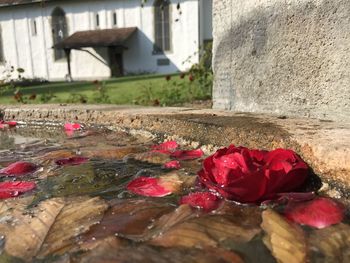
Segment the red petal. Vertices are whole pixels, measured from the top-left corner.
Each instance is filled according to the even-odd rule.
[[[216,209],[220,206],[220,205],[222,201],[223,200],[213,193],[209,192],[195,192],[197,193],[192,193],[186,196],[183,196],[180,200],[180,204],[187,204],[193,207],[204,209],[205,211],[209,212]]]
[[[169,195],[172,193],[171,191],[166,189],[158,184],[158,180],[157,178],[147,177],[139,177],[131,181],[127,186],[127,190],[139,195],[153,197],[161,197]]]
[[[181,167],[180,162],[176,160],[172,160],[174,161],[170,161],[164,164],[164,168],[173,169],[180,169]]]
[[[176,141],[169,141],[156,145],[151,146],[152,150],[152,152],[159,152],[167,154],[169,154],[178,148],[179,146]]]
[[[72,131],[81,129],[81,125],[78,123],[65,123],[64,127],[66,131]]]
[[[285,209],[285,216],[292,221],[297,223],[314,227],[319,229],[335,224],[339,223],[344,219],[345,208],[342,204],[331,199],[321,197],[307,202],[293,202],[289,203]]]
[[[20,161],[11,164],[5,168],[4,168],[0,170],[0,174],[4,174],[9,176],[13,176],[22,175],[34,172],[38,168],[35,164],[27,162]]]
[[[0,123],[0,129],[5,129],[9,127],[7,124]]]
[[[2,124],[6,124],[10,126],[11,127],[15,127],[17,124],[17,122],[15,121],[6,121]]]
[[[23,193],[27,192],[36,188],[36,184],[33,182],[24,182],[18,181],[16,182],[1,182],[0,185],[0,199],[4,199],[12,197],[15,197]]]
[[[179,160],[191,160],[199,158],[203,156],[204,154],[202,150],[201,149],[197,149],[195,150],[180,150],[176,151],[171,154],[171,157],[175,158]]]
[[[89,159],[85,157],[76,156],[76,157],[65,158],[57,160],[54,162],[58,165],[79,165],[87,162]]]

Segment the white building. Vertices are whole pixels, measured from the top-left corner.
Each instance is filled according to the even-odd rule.
[[[8,65],[25,69],[24,78],[43,78],[49,80],[61,80],[69,77],[69,63],[72,79],[87,79],[106,78],[123,74],[152,73],[169,73],[186,70],[194,63],[198,62],[198,48],[207,40],[212,40],[212,0],[148,0],[142,5],[140,0],[0,0],[0,74]]]

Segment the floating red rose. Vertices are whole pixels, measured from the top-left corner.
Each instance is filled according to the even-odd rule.
[[[223,200],[213,193],[209,192],[195,192],[197,193],[192,193],[186,196],[183,196],[180,200],[180,204],[187,204],[193,207],[200,208],[208,212],[209,212],[218,208],[222,202],[222,201]]]
[[[57,160],[54,162],[58,165],[79,165],[85,163],[89,160],[88,158],[79,156],[74,156],[76,157],[65,158]]]
[[[14,163],[13,163],[6,167],[2,169],[0,169],[0,175],[14,176],[18,176],[34,172],[35,171],[38,169],[38,166],[29,162],[19,161]]]
[[[227,148],[222,148],[215,153],[204,160],[202,169],[198,174],[200,182],[208,188],[216,191],[226,198],[244,203],[252,203],[261,202],[265,200],[277,198],[277,194],[294,191],[304,183],[308,175],[308,166],[296,153],[290,150],[280,149],[272,151],[251,150],[244,147],[236,147],[232,145]]]
[[[33,182],[15,181],[17,182],[0,182],[0,199],[4,199],[14,197],[20,196],[19,195],[32,190],[36,188],[36,184]]]
[[[345,211],[345,207],[340,203],[332,199],[319,197],[313,200],[305,202],[290,202],[286,207],[284,212],[286,217],[292,221],[297,223],[314,227],[319,229],[335,224],[339,223],[343,220]]]
[[[172,194],[172,191],[159,184],[159,180],[157,178],[147,177],[139,177],[131,181],[127,186],[127,190],[139,195],[153,197],[163,197]]]

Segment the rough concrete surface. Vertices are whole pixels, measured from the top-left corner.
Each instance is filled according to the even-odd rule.
[[[345,0],[213,0],[213,33],[214,37],[213,54],[213,67],[215,75],[215,79],[213,96],[214,108],[253,112],[259,112],[283,114],[292,116],[313,117],[335,120],[350,120],[350,31],[345,29],[350,28],[350,1]]]
[[[350,122],[340,122],[324,121],[315,119],[289,118],[283,116],[246,113],[237,113],[220,110],[181,108],[160,108],[128,107],[98,105],[69,105],[65,106],[51,105],[24,105],[22,106],[1,106],[5,119],[29,122],[33,121],[48,122],[57,121],[61,122],[72,121],[89,124],[98,124],[145,131],[155,134],[197,142],[201,145],[224,146],[232,144],[255,148],[272,149],[280,147],[291,148],[301,155],[321,178],[325,181],[346,189],[350,189]]]

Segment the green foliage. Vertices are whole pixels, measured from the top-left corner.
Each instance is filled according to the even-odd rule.
[[[66,101],[68,103],[87,103],[88,99],[86,95],[78,93],[71,93]]]
[[[107,94],[106,84],[105,82],[101,82],[97,80],[92,83],[95,85],[95,90],[93,94],[92,101],[96,103],[111,103],[110,98],[108,92]]]
[[[47,103],[51,101],[55,98],[57,97],[50,91],[49,91],[45,93],[43,93],[40,97],[40,101],[43,103]]]

